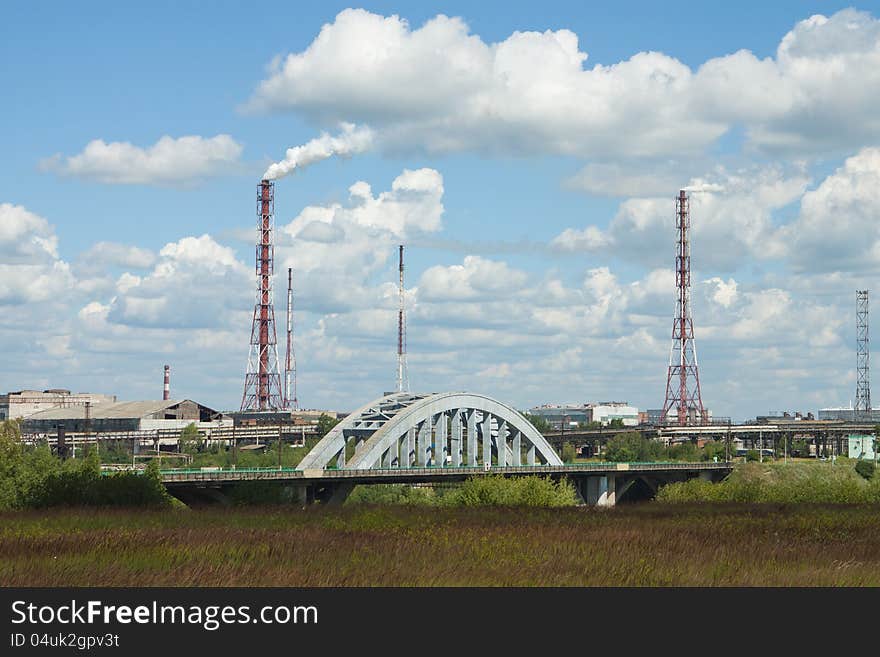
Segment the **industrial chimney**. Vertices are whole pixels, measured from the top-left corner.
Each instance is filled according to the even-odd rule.
[[[164,373],[163,396],[163,400],[170,400],[170,366],[166,364],[164,367]]]

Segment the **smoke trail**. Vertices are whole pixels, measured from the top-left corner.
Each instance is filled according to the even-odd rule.
[[[346,123],[341,123],[342,132],[336,136],[332,136],[325,132],[305,144],[287,149],[284,160],[273,164],[264,173],[263,178],[271,180],[279,179],[288,175],[298,168],[302,168],[318,161],[326,159],[334,155],[346,156],[365,151],[371,147],[373,140],[373,132],[369,127]]]

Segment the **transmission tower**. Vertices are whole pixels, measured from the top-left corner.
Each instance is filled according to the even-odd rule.
[[[868,290],[859,290],[857,294],[857,381],[856,400],[854,412],[856,419],[870,419],[872,414],[870,391],[869,368],[869,309]]]
[[[672,333],[672,341],[668,371],[665,400],[661,416],[661,423],[673,423],[681,426],[703,423],[706,414],[702,403],[698,367],[690,302],[690,289],[691,283],[689,234],[690,220],[688,195],[681,189],[676,201],[676,227],[678,231],[676,270],[677,304]]]
[[[258,184],[257,210],[259,242],[256,247],[256,272],[257,286],[249,354],[241,410],[266,410],[283,408],[284,402],[277,350],[277,341],[271,280],[274,272],[274,248],[272,238],[274,214],[274,183],[265,179]]]

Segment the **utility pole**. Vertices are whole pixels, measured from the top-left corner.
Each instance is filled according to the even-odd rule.
[[[725,443],[725,458],[726,462],[730,463],[730,454],[731,432],[731,421],[728,417],[727,426],[727,431]]]

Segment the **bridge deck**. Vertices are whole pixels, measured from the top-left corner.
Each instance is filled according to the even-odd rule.
[[[487,470],[482,467],[427,467],[415,468],[365,469],[361,470],[347,469],[302,470],[291,468],[183,469],[163,470],[161,474],[163,483],[170,485],[213,485],[254,480],[299,481],[306,483],[343,480],[353,483],[410,483],[449,480],[462,480],[472,476],[501,474],[511,476],[534,475],[599,475],[626,472],[714,471],[723,472],[733,469],[731,463],[696,462],[605,463],[596,462],[565,465],[546,465],[493,467]]]

